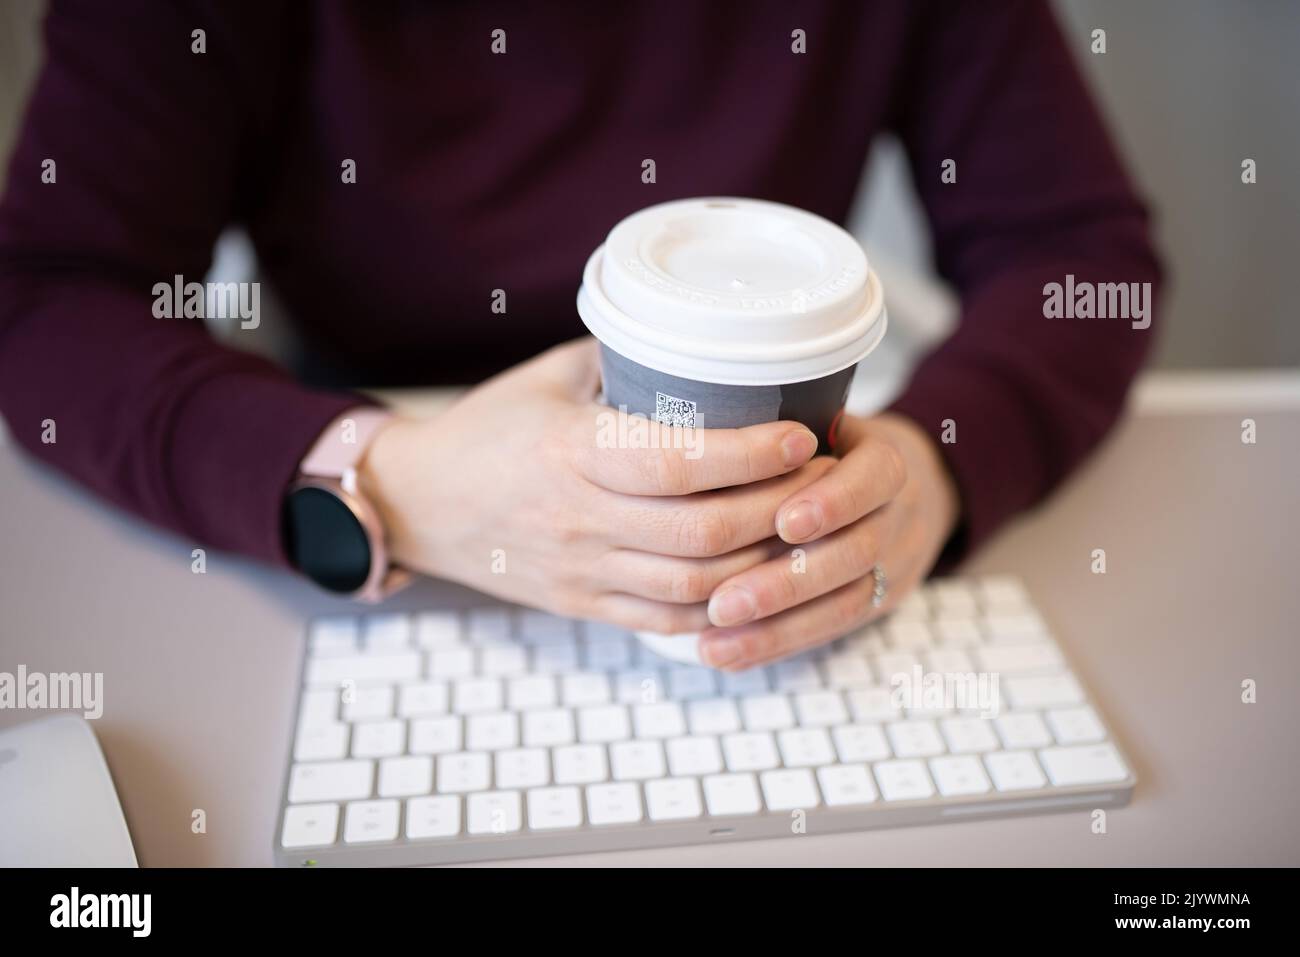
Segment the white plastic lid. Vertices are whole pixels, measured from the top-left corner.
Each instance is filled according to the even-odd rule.
[[[777,203],[737,198],[702,198],[669,202],[644,209],[618,223],[588,261],[578,296],[578,312],[590,331],[608,347],[634,362],[671,375],[719,384],[774,385],[819,378],[847,368],[865,357],[882,338],[887,323],[881,286],[859,244],[842,228],[814,214]]]

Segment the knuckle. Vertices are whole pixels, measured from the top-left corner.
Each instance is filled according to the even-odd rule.
[[[866,528],[854,529],[847,543],[846,556],[852,572],[856,575],[862,575],[868,572],[876,563],[879,552],[879,542],[878,537],[873,531]]]
[[[674,567],[668,574],[665,592],[667,599],[675,603],[686,604],[701,602],[707,598],[711,590],[707,572],[703,568],[689,564]]]
[[[908,478],[908,471],[907,464],[902,454],[893,443],[882,443],[881,454],[881,468],[883,476],[891,497],[902,489]]]
[[[798,603],[800,599],[800,584],[792,573],[783,570],[770,578],[761,589],[757,598],[759,606],[775,609],[781,609],[788,608]]]
[[[643,458],[644,477],[653,489],[661,494],[670,495],[687,494],[690,490],[689,481],[690,477],[689,468],[684,458],[676,454],[671,450],[655,450]]]
[[[718,508],[709,506],[695,506],[681,510],[676,526],[677,546],[684,554],[700,557],[712,557],[724,552],[732,534],[726,519]]]

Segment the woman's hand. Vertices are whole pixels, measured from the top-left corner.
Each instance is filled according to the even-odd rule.
[[[443,414],[430,420],[396,420],[377,435],[360,470],[361,485],[383,516],[395,560],[403,566],[562,615],[605,620],[627,628],[676,633],[708,627],[704,603],[718,584],[769,559],[784,544],[773,538],[777,506],[833,468],[830,458],[811,459],[817,441],[805,427],[789,421],[732,430],[677,430],[621,415],[594,402],[600,379],[595,341],[587,339],[560,346],[475,388]]]
[[[777,659],[837,637],[886,612],[927,575],[955,527],[959,512],[958,491],[932,439],[910,419],[889,413],[867,419],[844,417],[839,432],[841,457],[822,478],[795,492],[778,510],[776,529],[788,546],[784,554],[729,578],[712,594],[707,610],[713,626],[701,635],[701,655],[707,663],[734,671]],[[873,567],[878,565],[887,574],[887,599],[880,608],[873,607]]]

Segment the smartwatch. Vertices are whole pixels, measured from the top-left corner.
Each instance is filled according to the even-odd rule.
[[[292,566],[327,591],[369,602],[380,601],[409,582],[409,572],[390,564],[385,532],[378,510],[359,491],[357,471],[376,433],[393,417],[386,409],[357,408],[341,414],[325,430],[299,466],[299,472],[286,497],[282,511],[284,544]]]

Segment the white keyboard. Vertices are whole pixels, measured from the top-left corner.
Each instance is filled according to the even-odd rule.
[[[506,606],[320,619],[309,627],[298,716],[275,843],[277,862],[284,865],[412,865],[773,837],[1125,804],[1136,780],[1018,580],[988,578],[939,580],[909,597],[888,619],[816,650],[767,667],[733,675],[660,659],[622,630]]]

